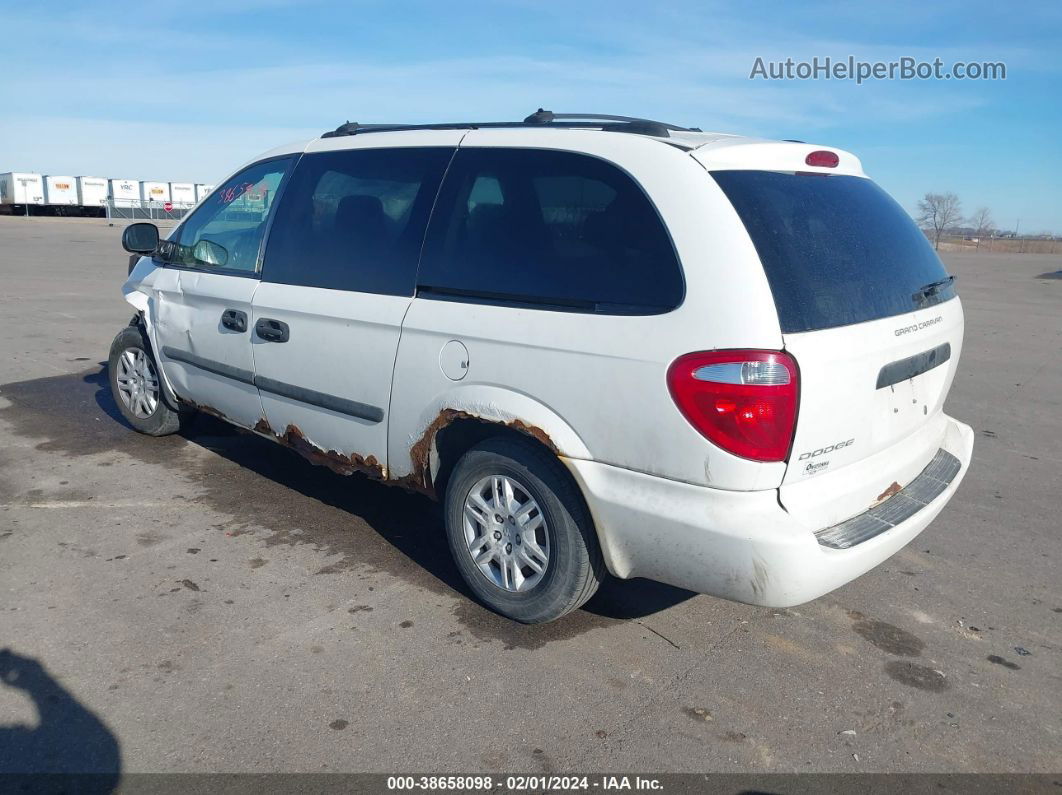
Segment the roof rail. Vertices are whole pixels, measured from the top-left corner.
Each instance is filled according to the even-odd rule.
[[[613,132],[622,132],[660,137],[670,137],[670,131],[685,131],[700,132],[700,128],[686,128],[667,123],[632,117],[614,115],[594,114],[555,113],[541,108],[521,121],[441,123],[419,124],[363,124],[348,121],[335,129],[324,133],[322,138],[392,131],[498,128],[540,127],[583,128],[596,129]]]
[[[669,131],[700,132],[700,128],[687,128],[664,122],[655,121],[643,118],[604,114],[572,113],[556,113],[541,108],[524,119],[524,124],[531,125],[582,126],[592,126],[613,131],[628,132],[651,135],[659,137],[669,137]],[[604,124],[593,124],[596,122],[604,122]]]

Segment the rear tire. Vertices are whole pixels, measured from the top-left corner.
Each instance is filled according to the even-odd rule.
[[[593,523],[578,487],[556,457],[534,443],[515,438],[497,437],[485,440],[465,453],[455,466],[447,483],[444,506],[445,523],[449,546],[460,573],[477,598],[489,608],[513,620],[528,624],[552,621],[581,606],[594,594],[605,572]]]
[[[175,433],[181,428],[186,413],[170,408],[163,395],[160,370],[145,335],[139,326],[126,326],[115,338],[111,345],[108,362],[108,376],[113,398],[122,415],[131,426],[140,433],[153,436],[162,436]]]

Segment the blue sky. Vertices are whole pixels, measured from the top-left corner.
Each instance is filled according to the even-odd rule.
[[[1004,4],[949,0],[868,4],[661,2],[551,2],[435,3],[200,0],[88,3],[0,1],[6,68],[0,83],[0,169],[212,183],[257,153],[289,140],[310,137],[347,120],[398,122],[521,118],[536,108],[646,116],[707,129],[836,145],[859,154],[866,170],[910,210],[925,191],[954,191],[968,212],[987,204],[1000,227],[1010,229],[1020,217],[1022,232],[1062,231],[1062,8],[1058,2]],[[1004,61],[1008,72],[1004,81],[750,81],[753,61],[851,56],[861,60]]]

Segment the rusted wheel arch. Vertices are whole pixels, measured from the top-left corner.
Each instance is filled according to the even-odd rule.
[[[412,473],[402,479],[407,486],[434,496],[441,495],[445,489],[446,480],[455,464],[468,449],[489,437],[507,436],[529,440],[541,446],[554,455],[559,455],[559,450],[548,435],[542,429],[517,419],[505,422],[488,419],[455,409],[443,409],[410,450]]]

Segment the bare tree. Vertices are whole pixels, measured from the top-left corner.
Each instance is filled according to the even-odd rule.
[[[917,220],[924,228],[933,230],[935,249],[939,247],[940,239],[944,231],[953,227],[962,220],[961,201],[954,193],[947,192],[942,194],[928,193],[918,203],[919,216]]]
[[[978,249],[983,238],[991,237],[995,229],[995,223],[991,216],[991,210],[987,207],[980,207],[974,213],[967,222],[975,231],[977,238],[977,247]]]

